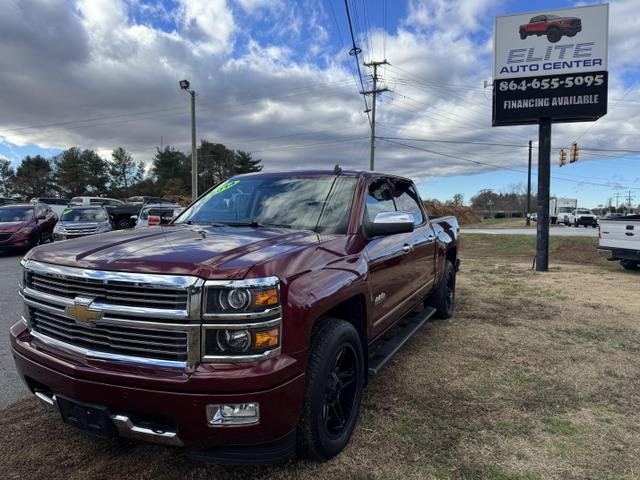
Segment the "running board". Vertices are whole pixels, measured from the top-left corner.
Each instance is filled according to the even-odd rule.
[[[405,317],[409,322],[404,325],[399,327],[400,331],[393,337],[386,341],[369,361],[368,373],[370,377],[378,374],[381,369],[393,356],[411,337],[415,333],[436,313],[436,308],[428,307],[414,317]]]

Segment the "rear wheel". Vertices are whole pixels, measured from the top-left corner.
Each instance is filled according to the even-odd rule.
[[[312,336],[312,344],[308,363],[303,412],[297,433],[299,454],[304,457],[316,460],[327,460],[341,452],[347,444],[351,436],[358,418],[364,382],[364,357],[359,335],[353,325],[343,320],[326,318],[320,320]]]
[[[455,308],[455,298],[456,276],[455,268],[452,262],[448,260],[445,263],[445,267],[442,280],[439,285],[427,301],[428,305],[436,308],[436,312],[435,317],[441,319],[447,319],[452,316]]]
[[[135,225],[132,220],[124,219],[120,219],[116,224],[116,229],[119,230],[133,228]]]
[[[631,260],[621,260],[621,264],[623,268],[627,270],[631,270],[635,271],[640,270],[640,262],[633,261]]]

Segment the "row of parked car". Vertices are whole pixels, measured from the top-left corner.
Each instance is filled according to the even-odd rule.
[[[90,235],[100,234],[113,230],[129,228],[143,228],[168,223],[183,210],[181,206],[163,198],[143,196],[132,197],[126,202],[110,198],[82,196],[69,200],[57,198],[34,198],[28,203],[12,203],[3,199],[3,204],[0,208],[0,249],[13,248],[29,248],[48,241],[60,241]]]

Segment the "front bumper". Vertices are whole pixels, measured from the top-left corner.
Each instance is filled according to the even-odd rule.
[[[49,353],[29,333],[20,321],[11,328],[11,347],[17,369],[33,393],[37,392],[51,399],[56,395],[83,403],[106,407],[114,420],[117,415],[120,420],[116,425],[120,434],[142,440],[169,445],[183,445],[219,461],[215,454],[216,449],[222,449],[232,457],[236,451],[241,458],[248,449],[277,445],[276,451],[282,453],[281,439],[289,439],[297,424],[301,413],[304,392],[305,378],[294,360],[272,358],[255,367],[265,371],[261,378],[243,378],[241,370],[230,365],[220,366],[219,371],[212,371],[213,365],[199,366],[203,371],[179,374],[142,367],[132,369],[103,362],[96,363],[89,368],[73,363],[70,358]],[[260,404],[260,419],[258,423],[247,425],[211,425],[206,421],[206,404],[229,404],[255,402]],[[175,438],[168,439],[141,431],[141,425],[126,425],[127,418],[161,418],[174,428]],[[231,383],[237,389],[244,385],[244,390],[232,391]],[[287,441],[285,450],[289,453],[291,442]],[[95,371],[92,379],[89,370]],[[130,435],[127,430],[136,432]]]
[[[597,219],[592,217],[581,217],[577,219],[577,225],[584,225],[593,226],[598,224]]]

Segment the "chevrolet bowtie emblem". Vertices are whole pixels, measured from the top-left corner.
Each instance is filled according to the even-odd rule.
[[[98,310],[94,310],[89,307],[93,300],[94,299],[75,298],[73,306],[66,306],[66,314],[79,322],[95,322],[103,318],[103,312]]]

